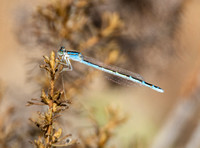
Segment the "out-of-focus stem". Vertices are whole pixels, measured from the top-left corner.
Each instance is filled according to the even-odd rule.
[[[199,107],[199,96],[198,98],[199,93],[199,89],[197,89],[193,95],[190,98],[186,99],[178,104],[172,113],[170,117],[164,126],[161,130],[154,142],[151,148],[167,148],[172,147],[173,143],[174,144],[188,122],[192,117],[192,116]]]
[[[200,120],[197,126],[194,131],[194,132],[191,137],[185,148],[199,148],[200,146]]]

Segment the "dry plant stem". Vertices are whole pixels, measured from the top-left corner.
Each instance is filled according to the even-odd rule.
[[[54,134],[52,133],[53,131],[52,125],[53,123],[53,113],[54,115],[53,108],[53,101],[52,99],[54,95],[54,91],[55,79],[55,72],[52,66],[55,64],[52,64],[51,66],[51,63],[55,61],[55,59],[53,58],[52,57],[56,57],[55,56],[53,52],[51,54],[51,58],[52,58],[51,60],[53,61],[50,61],[50,65],[51,68],[50,73],[49,71],[50,75],[50,80],[51,78],[50,83],[50,97],[51,99],[48,105],[49,106],[49,110],[48,110],[50,121],[51,121],[49,125],[47,133],[47,137],[45,139],[47,144],[48,142],[50,148],[51,146],[52,143],[50,142],[52,137],[50,136]]]
[[[48,106],[48,110],[44,113],[38,112],[38,119],[34,120],[35,119],[30,119],[36,126],[40,128],[43,134],[43,136],[38,138],[38,140],[35,140],[34,143],[35,144],[37,148],[48,148],[62,146],[67,146],[72,145],[76,143],[76,140],[72,140],[69,142],[63,142],[62,138],[60,137],[62,133],[62,129],[61,128],[57,129],[54,127],[55,123],[55,119],[56,119],[61,116],[58,113],[68,108],[68,104],[71,102],[62,98],[62,94],[63,92],[59,90],[56,90],[55,85],[57,78],[62,70],[63,66],[59,64],[59,60],[55,58],[55,53],[51,51],[51,55],[50,58],[46,56],[44,56],[44,60],[45,64],[40,66],[40,68],[44,69],[48,73],[49,77],[49,85],[48,94],[44,93],[46,92],[42,88],[41,99],[33,99],[27,103],[28,106],[33,105],[46,105]],[[69,137],[69,134],[66,136]]]
[[[50,138],[52,137],[49,135],[52,135],[52,130],[53,132],[52,127],[53,122],[51,122],[50,122],[47,133],[47,136],[45,140],[47,141],[45,142],[50,144],[48,145],[51,145],[50,140],[51,142]],[[55,85],[54,79],[55,78],[51,77],[50,86],[50,98],[53,98],[54,90],[54,83]],[[52,121],[53,111],[53,100],[50,100],[49,104],[48,107],[49,105],[49,110],[48,111],[50,115],[50,120]]]

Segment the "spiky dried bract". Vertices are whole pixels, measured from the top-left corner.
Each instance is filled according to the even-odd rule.
[[[62,133],[62,129],[60,127],[54,134],[52,138],[53,141],[58,141],[58,140],[60,137]]]
[[[62,95],[64,91],[56,90],[55,85],[55,83],[59,75],[62,70],[62,66],[60,65],[58,60],[55,57],[55,53],[53,52],[52,51],[50,57],[44,56],[44,60],[45,64],[41,65],[40,67],[46,71],[48,71],[47,72],[49,76],[49,88],[47,92],[46,93],[44,89],[42,89],[40,99],[32,99],[30,102],[29,100],[27,106],[34,105],[47,105],[49,109],[45,112],[37,112],[38,116],[36,119],[30,119],[42,132],[43,136],[38,138],[38,140],[34,140],[33,144],[37,147],[40,148],[51,148],[51,147],[72,145],[77,142],[75,141],[77,140],[70,140],[72,141],[65,143],[61,142],[59,142],[63,140],[63,138],[61,138],[62,130],[60,127],[57,131],[55,125],[56,119],[61,115],[57,114],[69,108],[70,101],[63,99]]]

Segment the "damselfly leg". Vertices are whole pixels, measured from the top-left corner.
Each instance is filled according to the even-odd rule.
[[[61,72],[66,71],[72,71],[73,69],[73,68],[69,59],[67,57],[65,60],[61,59],[60,61],[60,65],[61,64],[64,66]]]

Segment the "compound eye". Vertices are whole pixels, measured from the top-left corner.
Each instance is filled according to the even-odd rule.
[[[59,51],[62,52],[66,52],[66,51],[65,47],[62,46]]]

